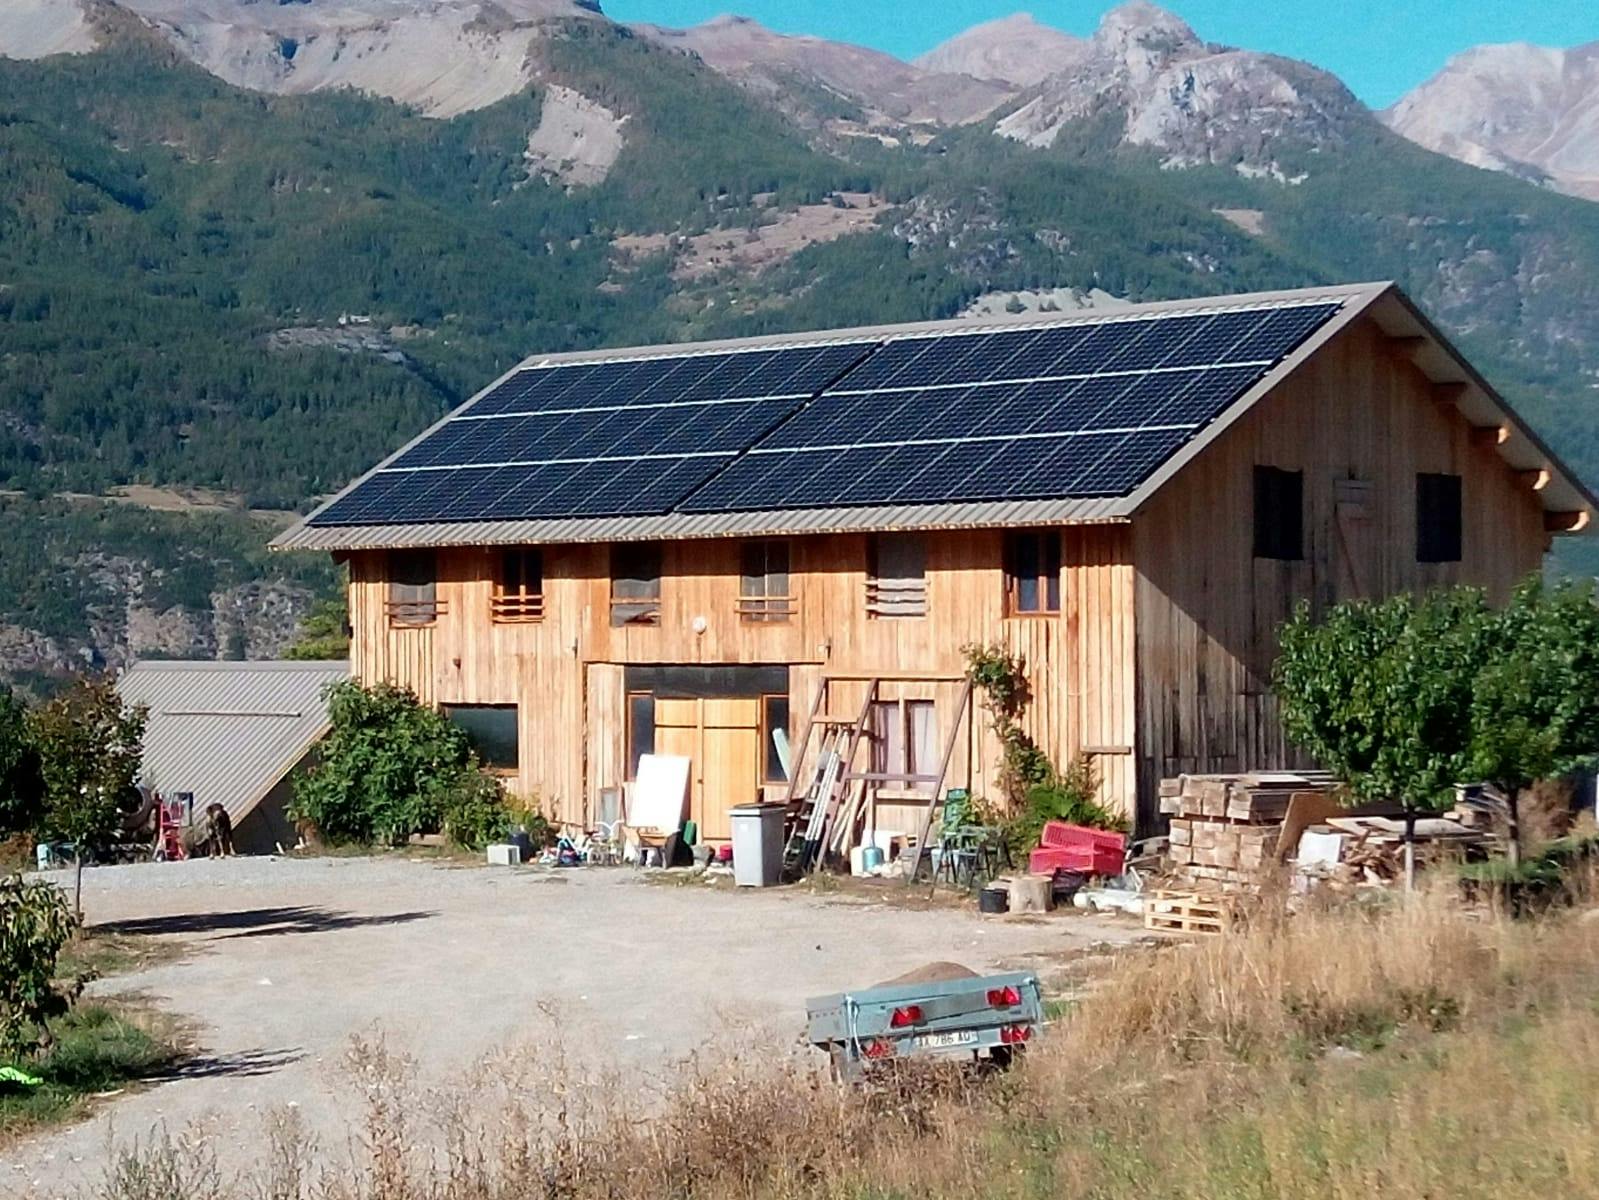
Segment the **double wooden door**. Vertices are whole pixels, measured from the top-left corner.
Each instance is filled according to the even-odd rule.
[[[760,800],[761,747],[761,700],[753,698],[656,699],[655,708],[655,753],[684,756],[690,759],[690,817],[696,822],[701,840],[724,841],[731,837],[729,808]]]

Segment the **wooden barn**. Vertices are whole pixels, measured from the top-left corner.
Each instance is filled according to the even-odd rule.
[[[1294,765],[1268,685],[1276,628],[1295,606],[1470,582],[1499,597],[1539,566],[1553,536],[1586,529],[1596,500],[1394,285],[1375,284],[1153,304],[1000,322],[948,322],[530,358],[310,515],[275,544],[328,551],[348,563],[354,675],[405,685],[468,728],[489,765],[565,823],[592,823],[651,749],[692,757],[693,815],[707,839],[727,838],[729,806],[783,793],[813,717],[857,721],[880,828],[907,828],[940,788],[992,789],[999,749],[963,683],[965,645],[998,643],[1025,659],[1031,695],[1024,724],[1058,764],[1086,757],[1107,801],[1150,826],[1161,776]]]

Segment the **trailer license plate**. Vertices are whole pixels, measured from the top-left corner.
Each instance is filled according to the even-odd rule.
[[[978,1044],[978,1032],[969,1030],[944,1033],[923,1034],[916,1039],[916,1044],[922,1048],[944,1048]]]

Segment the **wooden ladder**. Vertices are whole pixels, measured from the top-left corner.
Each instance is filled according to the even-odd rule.
[[[801,744],[801,758],[815,732],[820,731],[816,765],[805,793],[796,793],[800,762],[797,758],[788,801],[788,824],[791,831],[785,851],[784,872],[791,877],[815,871],[835,847],[841,817],[859,810],[859,798],[851,798],[861,777],[851,769],[878,693],[878,680],[871,680],[859,711],[853,719],[828,716],[819,712],[830,690],[830,680],[822,680]]]

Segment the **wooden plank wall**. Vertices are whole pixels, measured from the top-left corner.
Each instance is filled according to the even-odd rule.
[[[1355,595],[1378,596],[1462,582],[1483,586],[1498,599],[1539,566],[1546,542],[1540,506],[1529,489],[1493,451],[1472,445],[1465,419],[1433,401],[1430,381],[1367,322],[1345,331],[1161,490],[1133,523],[1133,556],[1137,569],[1139,770],[1143,797],[1153,797],[1158,778],[1188,771],[1230,771],[1306,764],[1283,737],[1268,680],[1279,627],[1302,597],[1321,608]],[[1252,555],[1252,472],[1255,464],[1305,472],[1305,559],[1297,563],[1256,559]],[[1415,473],[1446,472],[1463,475],[1464,560],[1457,564],[1421,564],[1416,561]]]
[[[445,610],[429,630],[389,630],[384,613],[384,554],[356,554],[351,571],[352,659],[358,678],[403,683],[431,702],[520,704],[522,761],[515,787],[540,796],[549,813],[581,824],[597,787],[614,786],[620,755],[621,671],[598,671],[596,664],[789,664],[793,739],[800,736],[819,676],[828,673],[961,673],[963,644],[998,641],[1026,658],[1033,695],[1026,725],[1045,750],[1064,762],[1085,746],[1101,748],[1105,801],[1131,810],[1134,775],[1119,748],[1133,744],[1132,542],[1124,525],[1064,530],[1063,613],[1051,618],[1007,618],[1003,612],[1002,534],[994,529],[927,536],[927,617],[871,619],[865,609],[867,539],[856,534],[794,540],[791,583],[799,611],[789,623],[742,622],[734,609],[739,587],[740,543],[714,539],[664,547],[662,624],[610,628],[608,554],[605,546],[552,546],[544,549],[546,618],[537,624],[493,625],[488,618],[494,551],[472,549],[441,551],[439,596]],[[991,790],[999,753],[979,709],[976,734],[964,734],[957,748],[948,782]],[[926,693],[940,698],[940,721],[946,720],[956,688]],[[926,684],[888,690],[889,697],[923,695]]]

